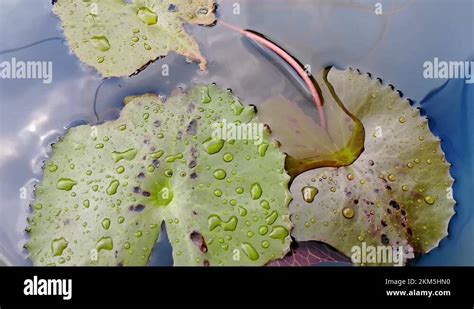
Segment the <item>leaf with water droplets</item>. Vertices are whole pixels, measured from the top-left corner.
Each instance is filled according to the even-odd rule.
[[[264,265],[270,261],[283,257],[289,250],[291,225],[288,207],[290,196],[288,189],[289,176],[284,171],[285,156],[271,139],[268,131],[256,121],[254,107],[244,107],[232,93],[213,86],[197,86],[188,93],[173,96],[165,103],[156,95],[147,95],[125,98],[126,105],[118,119],[92,127],[87,125],[71,128],[62,140],[53,146],[53,154],[44,167],[44,178],[37,187],[29,229],[31,237],[27,245],[34,265],[146,265],[159,236],[161,223],[165,222],[168,236],[173,247],[174,265]],[[240,127],[240,139],[233,135]],[[263,154],[260,145],[267,145]]]
[[[199,61],[202,71],[206,66],[206,62],[199,49],[197,42],[185,31],[183,26],[185,22],[194,24],[209,25],[215,22],[214,8],[215,4],[214,0],[196,0],[192,1],[180,0],[171,0],[156,1],[136,0],[132,2],[112,0],[60,0],[54,5],[54,9],[62,21],[65,35],[73,52],[84,62],[96,68],[104,77],[125,76],[133,74],[154,60],[164,56],[173,51],[188,58]]]
[[[290,204],[290,212],[295,226],[292,234],[298,241],[315,240],[327,243],[348,256],[355,252],[360,252],[354,246],[363,251],[369,246],[390,246],[403,249],[406,258],[412,258],[413,252],[426,253],[438,246],[439,242],[448,234],[447,230],[450,219],[453,215],[455,202],[452,195],[453,180],[449,172],[450,164],[446,162],[444,154],[440,146],[440,140],[431,133],[426,117],[420,115],[419,109],[411,106],[408,100],[401,99],[398,93],[370,77],[351,70],[343,71],[332,69],[328,75],[328,79],[341,101],[349,111],[362,121],[366,132],[363,152],[351,166],[335,168],[327,167],[306,172],[295,179],[292,185],[292,193],[295,198]],[[304,200],[304,187],[309,185],[315,187],[318,191],[312,202]],[[361,264],[384,264],[382,260],[366,261],[361,260]]]

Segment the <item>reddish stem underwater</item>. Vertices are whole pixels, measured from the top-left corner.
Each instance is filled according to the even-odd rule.
[[[308,88],[312,96],[314,102],[316,106],[320,119],[320,126],[326,131],[326,121],[322,101],[316,88],[314,84],[311,79],[304,70],[294,58],[276,44],[264,38],[249,31],[227,23],[219,20],[219,23],[226,27],[230,29],[238,32],[252,40],[259,43],[274,52],[291,66],[304,81]]]

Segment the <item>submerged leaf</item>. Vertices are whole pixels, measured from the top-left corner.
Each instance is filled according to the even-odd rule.
[[[28,246],[34,265],[54,264],[77,265],[146,265],[158,238],[161,223],[165,222],[168,235],[173,248],[174,265],[261,265],[284,256],[289,249],[291,225],[288,208],[290,197],[288,189],[289,176],[284,171],[284,154],[272,143],[268,131],[263,131],[262,143],[257,145],[253,140],[238,140],[220,139],[216,133],[222,121],[237,126],[257,125],[253,107],[245,107],[229,92],[221,90],[214,86],[198,86],[186,95],[175,96],[163,103],[157,95],[129,97],[119,119],[96,126],[81,126],[70,129],[64,138],[53,146],[53,155],[45,166],[43,182],[37,187],[30,227],[31,238]]]
[[[346,265],[350,263],[350,259],[331,248],[327,245],[319,242],[311,241],[306,242],[301,242],[297,244],[295,248],[282,259],[269,263],[268,266],[314,266],[323,263],[339,263],[342,265]]]
[[[272,128],[272,135],[282,143],[281,150],[288,154],[286,162],[286,168],[290,176],[295,177],[299,174],[310,169],[330,166],[334,167],[350,165],[356,159],[363,150],[364,128],[361,122],[346,109],[327,79],[327,69],[317,79],[321,95],[324,99],[324,109],[327,125],[326,129],[322,128],[308,113],[296,104],[282,97],[278,97],[267,101],[259,107],[259,118]],[[314,113],[314,106],[309,112]]]
[[[54,7],[56,12],[62,21],[65,35],[71,48],[82,61],[94,67],[105,77],[122,76],[131,75],[151,61],[166,55],[172,51],[200,62],[201,69],[205,69],[206,61],[201,54],[197,43],[183,28],[183,22],[207,25],[215,22],[214,8],[215,4],[214,0],[197,0],[193,1],[179,0],[148,1],[142,0],[136,0],[130,3],[120,0],[59,0]]]
[[[419,110],[411,106],[408,100],[401,99],[398,93],[365,75],[352,71],[342,71],[331,69],[328,78],[337,94],[348,110],[362,121],[366,132],[364,150],[354,163],[349,166],[337,168],[323,168],[310,171],[296,178],[292,186],[292,192],[295,198],[290,205],[291,218],[295,226],[292,234],[298,241],[315,240],[325,242],[347,255],[351,256],[353,246],[360,246],[365,242],[367,246],[402,246],[407,253],[412,247],[416,252],[425,253],[436,247],[447,234],[448,223],[453,215],[455,202],[452,195],[453,180],[449,173],[449,165],[440,146],[440,140],[430,132],[426,118],[421,116]]]

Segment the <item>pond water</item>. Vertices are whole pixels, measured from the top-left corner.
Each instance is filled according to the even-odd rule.
[[[216,83],[223,88],[229,88],[247,104],[257,105],[276,95],[282,95],[311,108],[311,104],[295,84],[293,76],[273,63],[246,40],[218,24],[212,27],[191,26],[186,29],[196,37],[209,64],[207,72],[200,72],[196,63],[187,63],[183,57],[173,54],[152,64],[135,77],[102,80],[94,70],[84,65],[72,54],[63,38],[59,19],[51,12],[51,1],[23,0],[1,0],[0,5],[0,61],[10,61],[13,57],[19,60],[53,61],[53,83],[45,84],[40,80],[1,80],[0,88],[0,259],[14,265],[29,265],[26,252],[22,248],[26,238],[24,231],[28,214],[28,205],[33,196],[33,185],[41,179],[41,164],[50,154],[50,145],[70,127],[78,124],[103,122],[118,117],[125,96],[150,92],[168,95],[178,87],[186,89],[197,83]],[[416,265],[473,265],[474,243],[473,192],[474,124],[469,118],[473,111],[474,87],[459,79],[449,81],[423,78],[423,62],[435,58],[466,61],[474,59],[473,1],[467,0],[444,1],[438,0],[379,1],[383,8],[383,15],[374,14],[375,8],[371,1],[329,0],[312,1],[308,0],[219,0],[218,15],[220,19],[266,35],[316,72],[331,64],[341,69],[349,67],[357,68],[396,86],[407,97],[420,104],[434,133],[443,139],[442,145],[449,161],[453,164],[451,172],[456,181],[454,188],[457,215],[451,220],[449,237],[443,240],[439,247],[416,261]],[[152,257],[152,265],[169,265],[171,261],[169,256],[170,248],[165,237],[159,241],[164,244]],[[169,65],[169,76],[161,76],[163,64]]]

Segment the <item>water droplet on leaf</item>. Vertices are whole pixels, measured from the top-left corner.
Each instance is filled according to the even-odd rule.
[[[223,160],[226,162],[231,162],[233,159],[233,155],[230,153],[226,153],[225,155],[224,153]]]
[[[224,140],[220,139],[216,139],[210,138],[204,142],[203,145],[204,149],[207,153],[212,155],[213,154],[217,153],[221,150],[224,145]]]
[[[137,13],[137,17],[146,24],[149,25],[153,25],[157,24],[158,20],[158,18],[157,14],[148,8],[146,7],[142,7],[138,9]]]
[[[106,230],[108,230],[110,228],[111,220],[108,218],[106,218],[102,220],[102,227]]]
[[[349,207],[345,207],[344,209],[343,207],[342,213],[345,218],[349,219],[353,218],[354,214],[354,210],[353,209]]]
[[[255,261],[259,259],[259,255],[255,248],[249,243],[245,242],[241,244],[241,246],[245,254],[253,261]]]
[[[269,236],[274,239],[278,239],[282,241],[282,243],[283,243],[285,239],[289,234],[289,230],[282,226],[275,226],[270,233]]]
[[[112,180],[109,184],[108,189],[107,187],[106,192],[108,195],[112,195],[116,194],[118,187],[120,183],[118,180]]]
[[[215,170],[213,174],[214,178],[219,179],[217,180],[221,180],[225,178],[226,177],[226,173],[225,171],[221,169],[216,169],[218,170]]]
[[[57,185],[56,187],[61,190],[70,191],[76,184],[77,186],[77,182],[69,178],[60,178],[57,183]]]
[[[267,143],[263,143],[258,146],[258,152],[261,157],[265,156],[267,150],[269,146],[269,144]]]
[[[304,201],[308,203],[312,203],[313,202],[315,197],[318,193],[318,189],[316,187],[310,186],[306,186],[302,188],[302,193]]]
[[[112,250],[113,248],[113,241],[111,237],[102,237],[97,243],[96,249],[99,251],[104,250]]]
[[[113,158],[116,163],[123,159],[129,161],[133,160],[135,157],[138,151],[134,148],[131,148],[121,152],[114,151],[112,154]]]
[[[255,183],[251,185],[250,190],[251,197],[255,200],[260,198],[262,194],[262,189],[260,185],[261,184]]]
[[[53,256],[60,256],[62,255],[64,250],[67,248],[69,243],[68,242],[64,237],[60,237],[62,238],[55,239],[53,240],[52,245],[52,250]]]
[[[91,45],[96,49],[97,49],[104,52],[109,50],[111,46],[110,45],[108,39],[104,36],[93,36],[90,40]]]
[[[427,204],[432,205],[434,204],[435,200],[432,196],[428,195],[426,196],[425,196],[424,200]]]

